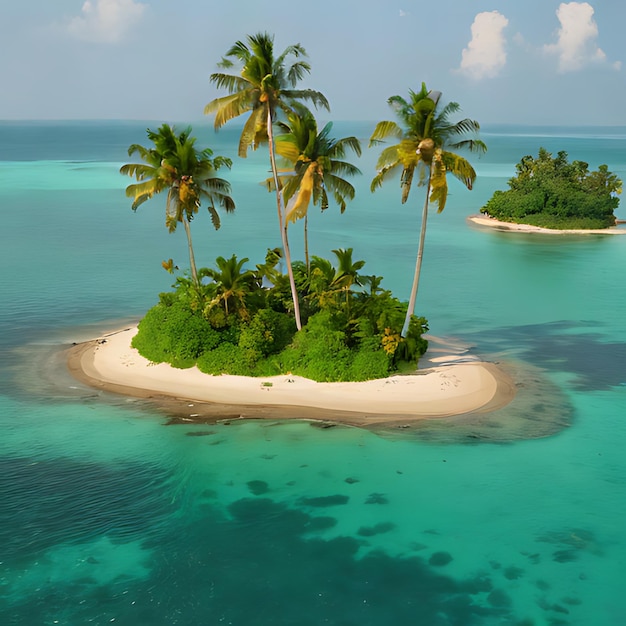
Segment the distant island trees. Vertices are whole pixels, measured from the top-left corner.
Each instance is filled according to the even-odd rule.
[[[576,160],[570,163],[567,152],[561,150],[555,158],[545,148],[540,148],[536,159],[527,154],[516,166],[517,175],[508,181],[509,189],[505,191],[498,190],[481,210],[482,213],[501,221],[525,224],[552,229],[602,229],[614,226],[616,222],[614,212],[619,203],[618,195],[622,190],[622,181],[614,174],[609,171],[607,165],[600,165],[597,171],[590,171],[588,163]]]

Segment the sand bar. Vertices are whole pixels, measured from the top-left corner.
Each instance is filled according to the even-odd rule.
[[[99,389],[144,398],[184,401],[191,408],[194,402],[215,404],[216,414],[247,418],[300,418],[339,422],[358,426],[439,418],[492,411],[509,403],[515,395],[515,382],[495,364],[478,361],[460,362],[453,356],[443,365],[421,370],[413,375],[404,375],[357,383],[320,383],[294,375],[260,378],[226,375],[213,376],[202,373],[196,367],[180,370],[165,364],[154,364],[142,357],[130,344],[137,329],[133,326],[74,346],[70,349],[68,361],[70,372],[79,380]],[[188,414],[194,415],[192,407]]]
[[[501,221],[481,214],[482,215],[472,215],[468,217],[468,221],[478,226],[483,226],[502,231],[520,232],[529,233],[538,233],[558,235],[602,234],[603,235],[626,235],[626,228],[614,227],[603,229],[568,229],[564,230],[543,228],[535,226]]]

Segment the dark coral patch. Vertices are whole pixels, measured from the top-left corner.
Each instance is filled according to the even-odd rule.
[[[298,501],[302,504],[311,507],[324,507],[340,505],[345,505],[349,501],[349,497],[344,495],[336,494],[336,495],[302,498]]]
[[[385,494],[379,493],[373,493],[368,496],[364,504],[388,504],[388,499]]]
[[[266,493],[270,490],[267,482],[260,480],[251,480],[246,483],[250,492],[256,495],[261,495]]]
[[[391,522],[381,522],[373,526],[367,527],[361,527],[358,531],[358,535],[367,537],[385,533],[389,532],[395,528],[395,524]]]
[[[433,553],[429,559],[428,563],[433,566],[438,566],[436,567],[444,566],[451,562],[453,559],[451,555],[447,552],[443,551],[439,551],[434,553]]]

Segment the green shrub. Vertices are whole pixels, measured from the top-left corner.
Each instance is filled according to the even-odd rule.
[[[140,322],[138,326],[138,332],[132,339],[131,345],[138,350],[141,355],[154,363],[167,362],[170,356],[166,348],[167,344],[167,338],[165,334],[162,330],[166,323],[167,315],[167,307],[162,304],[158,304],[147,311],[146,315]]]
[[[279,352],[290,343],[296,330],[294,320],[286,314],[268,309],[262,309],[256,313],[249,323],[241,329],[238,344],[240,348],[253,351],[263,357]]]
[[[203,373],[216,375],[225,374],[247,376],[251,376],[255,375],[255,361],[250,354],[231,343],[225,342],[213,349],[205,352],[197,359],[197,366]]]
[[[406,336],[399,344],[394,356],[394,364],[399,368],[401,363],[414,364],[417,366],[417,362],[422,355],[427,351],[428,345],[428,341],[422,337],[428,330],[427,320],[422,317],[412,316]]]
[[[219,344],[221,340],[219,332],[213,329],[207,321],[199,314],[195,314],[181,301],[175,300],[169,307],[161,303],[150,309],[140,323],[138,333],[133,339],[132,345],[146,358],[154,362],[167,362],[176,367],[191,367],[202,353],[213,348]]]
[[[389,375],[392,362],[390,356],[386,354],[382,348],[379,340],[375,338],[370,338],[369,340],[362,343],[359,349],[353,352],[348,372],[348,378],[352,381],[359,381],[384,378]]]
[[[335,328],[336,324],[332,314],[326,310],[312,316],[305,327],[295,335],[293,343],[280,354],[280,362],[284,370],[319,381],[333,381],[346,380],[346,374],[350,366],[352,353],[346,344],[346,333]]]

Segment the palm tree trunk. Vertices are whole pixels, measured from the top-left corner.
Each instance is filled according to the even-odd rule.
[[[407,335],[411,319],[414,312],[421,270],[427,222],[430,192],[431,188],[431,175],[429,174],[428,184],[426,191],[426,196],[423,210],[421,228],[415,269],[411,292],[410,294],[407,312],[404,324],[401,333],[403,339]]]
[[[185,215],[182,220],[184,225],[187,238],[188,242],[189,255],[192,278],[194,285],[198,286],[199,282],[198,283],[197,271],[193,249],[192,243],[191,234],[189,223]]]
[[[310,261],[309,257],[308,234],[308,211],[304,219],[304,239],[305,259],[307,274],[308,276],[310,273]]]
[[[280,189],[275,158],[272,121],[270,108],[268,106],[267,125],[267,129],[269,148],[271,166],[276,192],[277,207],[279,224],[287,269],[294,307],[294,315],[297,329],[301,330],[302,326],[300,316],[299,301],[294,278],[287,233],[287,225],[283,214],[281,190]]]

